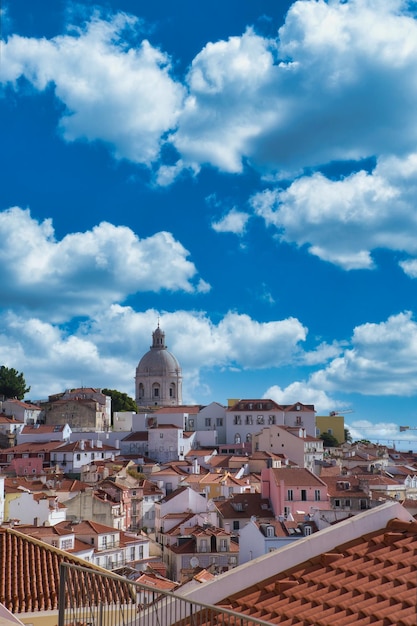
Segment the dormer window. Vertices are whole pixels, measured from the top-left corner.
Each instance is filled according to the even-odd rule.
[[[267,526],[266,531],[266,536],[269,537],[274,537],[274,530],[273,526]]]

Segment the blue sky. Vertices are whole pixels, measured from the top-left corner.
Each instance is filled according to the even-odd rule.
[[[0,113],[2,130],[0,212],[0,363],[24,372],[33,401],[78,385],[116,388],[134,396],[134,367],[149,347],[158,319],[183,369],[185,403],[227,402],[227,398],[268,397],[283,403],[314,403],[318,413],[351,410],[345,419],[353,434],[410,448],[417,437],[417,288],[417,4],[400,0],[301,1],[237,0],[199,2],[111,0],[101,3],[54,0],[2,0],[1,13]],[[399,433],[399,425],[411,426],[407,434]]]

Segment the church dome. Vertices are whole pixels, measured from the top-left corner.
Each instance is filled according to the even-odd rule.
[[[180,370],[180,366],[174,355],[165,348],[156,349],[152,348],[141,358],[137,368],[137,373],[163,376]]]
[[[158,323],[158,326],[152,335],[153,341],[149,351],[141,358],[136,369],[135,383],[136,391],[136,401],[139,406],[172,405],[179,405],[182,401],[182,375],[181,368],[177,359],[167,348],[165,344],[165,334],[160,328]]]

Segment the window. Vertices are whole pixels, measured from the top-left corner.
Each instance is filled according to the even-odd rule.
[[[130,559],[131,561],[135,560],[136,555],[135,551],[135,547],[131,547],[130,554]]]
[[[335,508],[339,508],[341,505],[340,499],[336,499],[334,502],[334,504]]]
[[[321,494],[320,490],[316,489],[315,492],[315,501],[320,501],[321,499]]]
[[[223,552],[227,550],[227,543],[226,539],[221,539],[220,542],[220,551],[224,551]]]
[[[234,443],[236,444],[240,444],[241,442],[241,438],[240,434],[236,433],[238,434],[235,434]]]
[[[143,546],[139,546],[139,559],[143,559]]]
[[[292,501],[293,501],[294,497],[293,499],[293,491],[292,489],[288,489],[287,492],[287,500]]]
[[[81,454],[78,453],[76,456],[77,461],[80,461],[81,457]]]
[[[306,501],[307,499],[307,491],[304,489],[302,489],[301,492],[301,499],[302,501]]]
[[[246,418],[246,423],[247,425],[251,425],[253,424],[253,420],[252,415],[247,415]]]
[[[334,429],[330,428],[327,430],[328,434],[333,435],[333,430]]]
[[[296,418],[296,424],[297,426],[301,426],[302,424],[302,420],[301,415],[297,415]]]
[[[230,565],[234,565],[233,566],[237,564],[237,557],[235,556],[230,556],[229,561]]]
[[[351,501],[350,499],[346,499],[344,502],[345,507],[351,507]]]
[[[246,442],[249,443],[252,441],[252,436],[249,432],[246,436]]]
[[[234,520],[233,523],[233,530],[239,530],[240,526],[240,524],[239,520]]]
[[[235,415],[234,418],[234,424],[237,425],[241,425],[241,416],[237,415]]]
[[[269,415],[268,420],[269,425],[271,425],[275,424],[275,416],[273,415]]]
[[[159,389],[160,388],[156,387],[154,389],[154,397],[159,397]]]
[[[304,528],[304,532],[305,536],[308,536],[312,534],[312,530],[311,526],[307,525]]]
[[[220,427],[224,426],[223,425],[223,418],[216,418],[216,425]]]
[[[194,419],[189,418],[191,419],[188,420],[188,424],[190,429],[194,428]]]
[[[163,438],[163,434],[161,431],[160,436],[160,438]]]
[[[202,539],[200,543],[200,552],[207,552],[208,548],[207,540],[206,539]]]
[[[63,550],[67,550],[72,548],[73,547],[73,543],[72,539],[63,539],[61,542],[61,549]]]
[[[205,418],[205,426],[207,427],[211,427],[211,418]]]
[[[274,537],[274,530],[273,526],[267,526],[266,531],[266,536],[269,537]]]
[[[284,516],[287,517],[290,515],[291,511],[290,507],[288,506],[284,506]]]
[[[262,415],[258,415],[257,418],[257,424],[260,425],[264,424],[264,416]]]

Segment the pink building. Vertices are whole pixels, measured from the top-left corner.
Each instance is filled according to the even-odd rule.
[[[316,510],[327,510],[331,509],[328,493],[327,485],[317,476],[307,469],[301,468],[270,468],[262,470],[261,478],[261,493],[263,498],[269,498],[273,510],[276,517],[281,516],[285,518],[301,513],[308,515],[312,514]]]

